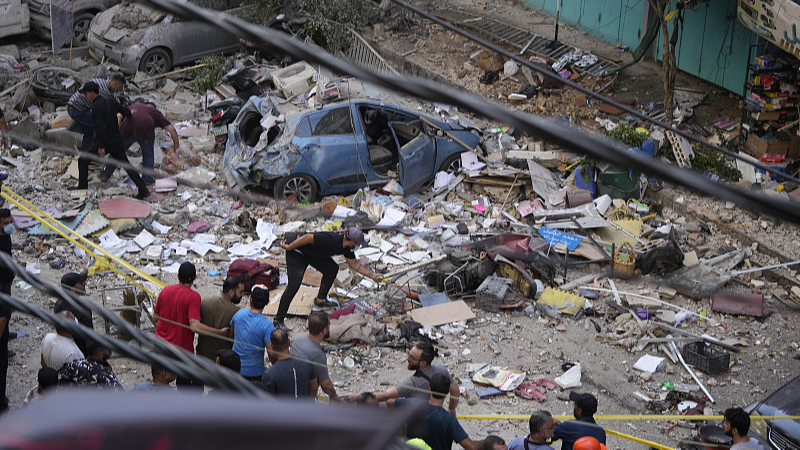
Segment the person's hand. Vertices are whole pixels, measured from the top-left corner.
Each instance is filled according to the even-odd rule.
[[[371,278],[374,281],[377,283],[381,282],[383,279],[383,275],[376,273],[375,272]]]
[[[105,149],[103,148],[99,148],[98,150],[98,154],[101,156],[105,156]]]
[[[359,394],[355,393],[351,393],[349,394],[339,395],[338,397],[338,401],[346,403],[352,403],[358,400]]]
[[[285,239],[281,241],[280,246],[282,249],[287,251],[290,250],[289,245],[289,243],[288,245]]]
[[[225,327],[221,329],[220,330],[220,335],[225,336],[229,336],[230,332],[230,327]]]

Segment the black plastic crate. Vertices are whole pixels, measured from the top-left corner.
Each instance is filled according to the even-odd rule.
[[[707,345],[703,342],[695,342],[684,345],[683,350],[683,357],[686,363],[691,365],[707,373],[712,375],[728,371],[730,360],[730,353],[723,350],[716,349]]]

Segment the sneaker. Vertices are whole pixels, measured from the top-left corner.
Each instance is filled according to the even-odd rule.
[[[164,199],[164,195],[156,193],[151,193],[146,197],[139,200],[150,203],[155,203],[160,201]]]
[[[338,302],[328,299],[327,299],[320,302],[315,301],[313,305],[312,310],[318,311],[327,308],[335,308],[340,306]]]
[[[288,331],[288,327],[287,327],[282,319],[281,321],[275,320],[273,323],[274,326],[276,330],[281,330]]]

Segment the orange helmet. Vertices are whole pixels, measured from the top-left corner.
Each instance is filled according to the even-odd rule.
[[[577,440],[573,445],[573,450],[601,450],[601,445],[597,439],[593,437],[586,436]]]
[[[600,446],[600,450],[607,450],[606,446],[605,445],[601,443]]]

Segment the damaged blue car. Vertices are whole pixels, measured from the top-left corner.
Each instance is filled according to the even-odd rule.
[[[423,116],[416,112],[369,98],[368,88],[355,80],[339,84],[335,92],[336,101],[325,101],[321,107],[302,109],[275,97],[251,97],[228,129],[228,138],[221,168],[228,185],[237,190],[257,185],[273,190],[276,199],[284,199],[294,193],[300,201],[312,201],[319,196],[351,193],[365,187],[377,189],[394,179],[401,185],[405,194],[411,194],[433,179],[438,171],[456,172],[461,166],[461,154],[476,147],[480,140],[479,133],[468,124],[444,122]],[[326,97],[331,91],[326,87]]]

